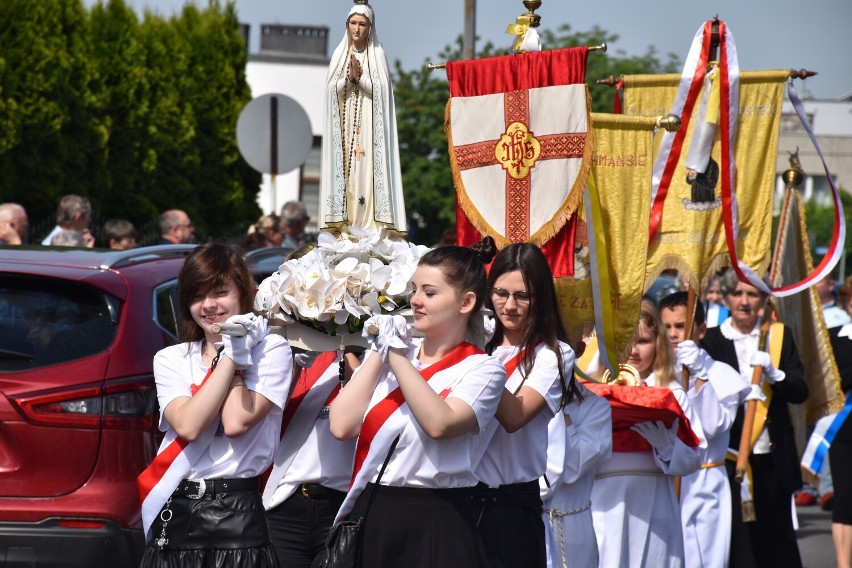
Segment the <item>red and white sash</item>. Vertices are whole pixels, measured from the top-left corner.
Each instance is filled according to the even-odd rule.
[[[380,401],[369,409],[365,417],[357,443],[352,482],[350,489],[335,519],[335,523],[345,519],[351,511],[357,499],[367,484],[371,480],[386,457],[388,450],[396,436],[410,423],[410,418],[402,414],[401,410],[407,406],[401,389],[398,385]],[[466,374],[466,369],[459,368],[457,373],[440,373],[460,363],[472,355],[485,353],[470,343],[463,342],[445,357],[419,372],[428,383],[443,399],[449,395],[451,386]],[[389,367],[385,365],[384,373],[389,373]]]
[[[282,422],[282,436],[274,457],[273,467],[263,492],[263,504],[268,509],[279,485],[289,469],[294,459],[317,422],[318,417],[323,408],[330,405],[340,390],[338,351],[322,353],[310,368],[304,370],[287,403]],[[285,499],[292,495],[298,484],[287,482]]]
[[[538,350],[546,347],[539,338],[532,346],[521,350],[503,364],[506,371],[507,379],[505,387],[511,394],[516,394],[525,379],[521,374],[516,372],[529,350],[532,349],[538,354]],[[484,452],[501,423],[495,417],[483,431],[479,443],[480,453]]]
[[[151,537],[150,530],[154,520],[169,497],[191,470],[193,466],[208,448],[219,426],[219,421],[214,420],[203,432],[197,440],[191,443],[179,437],[173,429],[169,432],[161,445],[161,450],[151,463],[137,478],[137,485],[142,511],[143,527],[147,542]],[[191,394],[194,395],[205,383],[215,369],[211,366],[200,385],[191,385]]]

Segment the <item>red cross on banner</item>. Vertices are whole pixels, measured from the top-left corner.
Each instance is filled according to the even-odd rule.
[[[551,262],[555,277],[573,273],[574,217],[588,170],[590,145],[588,93],[583,83],[586,48],[518,55],[447,64],[452,97],[447,110],[447,129],[451,162],[458,199],[458,218],[459,244],[470,244],[485,234],[492,236],[500,249],[513,242],[532,242],[541,246]]]
[[[505,170],[505,209],[506,215],[504,235],[511,242],[525,242],[531,236],[530,221],[531,171],[539,160],[566,158],[582,158],[585,147],[586,133],[571,134],[567,133],[537,136],[526,128],[529,121],[529,98],[527,90],[504,93],[504,107],[506,130],[500,139],[483,141],[454,148],[459,171],[498,164]]]

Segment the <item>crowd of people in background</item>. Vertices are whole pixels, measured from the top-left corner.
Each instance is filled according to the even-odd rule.
[[[72,194],[61,197],[55,216],[56,224],[39,242],[42,246],[98,247],[116,250],[128,250],[139,246],[137,228],[128,219],[107,219],[99,229],[93,228],[93,210],[88,198]],[[249,227],[244,239],[234,239],[246,251],[268,247],[283,247],[293,250],[306,243],[310,238],[306,231],[310,218],[304,205],[298,201],[288,201],[282,208],[280,215],[273,213],[263,215]],[[168,209],[160,215],[157,224],[159,237],[151,245],[194,244],[197,238],[195,226],[187,213],[180,209]],[[0,245],[16,245],[29,244],[31,239],[29,220],[25,207],[17,203],[0,203]]]

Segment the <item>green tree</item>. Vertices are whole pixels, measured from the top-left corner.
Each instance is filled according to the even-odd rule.
[[[192,216],[202,236],[240,232],[261,213],[255,202],[261,179],[240,157],[236,143],[236,124],[239,113],[251,97],[245,74],[247,56],[233,2],[209,1],[203,10],[190,2],[179,15],[166,19],[148,12],[141,22],[125,0],[104,0],[87,12],[80,0],[3,0],[0,4],[0,190],[1,199],[21,202],[28,210],[35,239],[50,228],[56,204],[63,194],[76,193],[90,197],[98,220],[119,216],[131,220],[144,233],[147,226],[156,233],[156,217],[167,208],[183,208]]]
[[[92,73],[88,18],[80,0],[44,0],[37,2],[22,0],[4,0],[0,5],[0,52],[3,58],[0,69],[0,131],[0,192],[7,200],[15,199],[25,204],[35,218],[53,212],[59,196],[65,193],[89,194],[90,178],[101,162],[100,145],[103,135],[96,99],[91,91]]]
[[[449,162],[446,136],[444,130],[444,115],[449,92],[445,74],[440,71],[429,71],[424,64],[412,70],[404,70],[398,60],[395,65],[395,77],[394,88],[406,209],[422,226],[412,228],[411,240],[428,245],[438,241],[445,227],[455,227],[455,193]],[[675,57],[672,53],[662,62],[652,46],[643,56],[629,57],[619,51],[607,54],[589,53],[586,73],[594,112],[612,112],[614,88],[596,83],[598,79],[625,74],[674,72],[680,70]],[[572,33],[568,24],[559,27],[554,33],[546,29],[541,32],[543,45],[548,48],[557,48],[596,45],[605,42],[611,46],[617,42],[618,36],[596,27],[587,32]],[[453,46],[446,46],[435,60],[442,61],[459,59],[461,55],[461,36]],[[476,56],[480,58],[496,55],[498,50],[491,44],[486,44]]]
[[[820,247],[829,247],[834,228],[834,207],[819,207],[812,201],[805,204],[806,223],[808,232],[809,243],[813,251]],[[848,232],[852,219],[852,195],[841,188],[838,189]],[[847,238],[844,247],[846,260],[845,273],[840,275],[838,279],[842,281],[850,272],[850,262],[852,251],[852,239]],[[821,259],[821,255],[814,253],[813,259],[815,266]]]

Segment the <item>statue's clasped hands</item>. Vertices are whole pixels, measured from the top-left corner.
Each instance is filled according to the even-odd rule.
[[[350,62],[348,74],[349,81],[353,83],[359,83],[362,73],[362,68],[360,63],[357,59],[354,54],[350,54]]]

